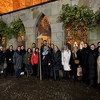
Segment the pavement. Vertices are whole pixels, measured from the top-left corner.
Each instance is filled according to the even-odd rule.
[[[80,81],[76,83],[73,82],[73,80],[66,80],[62,79],[59,81],[53,81],[52,79],[48,80],[46,80],[40,81],[39,78],[33,76],[29,78],[25,77],[27,76],[23,76],[20,78],[16,78],[13,76],[9,76],[5,78],[1,76],[0,79],[0,100],[100,100],[100,91],[97,86],[97,88],[88,88],[86,84],[85,84],[81,81]]]

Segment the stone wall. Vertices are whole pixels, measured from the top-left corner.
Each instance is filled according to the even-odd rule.
[[[76,5],[74,4],[79,5],[81,1],[84,5],[86,2],[84,4],[84,0],[72,0],[72,2],[69,1],[71,0],[56,0],[58,1],[51,2],[41,5],[32,7],[25,9],[15,12],[10,13],[3,15],[0,16],[0,20],[1,19],[5,22],[6,22],[9,27],[10,22],[14,21],[12,20],[17,20],[19,18],[21,19],[24,25],[26,32],[26,48],[28,48],[32,46],[32,43],[37,41],[36,36],[37,38],[37,27],[39,22],[42,18],[43,14],[47,17],[50,23],[51,27],[51,40],[54,44],[58,45],[60,49],[61,49],[64,43],[65,39],[65,31],[63,27],[63,23],[59,22],[58,17],[62,10],[61,7],[62,9],[62,4],[66,4],[67,3],[71,5]],[[93,42],[97,43],[100,39],[100,34],[99,36],[100,30],[99,30],[95,32],[89,32],[89,43],[92,43],[92,39],[93,41]],[[16,39],[13,39],[7,42],[9,46],[10,44],[14,45],[14,47],[15,49],[17,45],[16,44]],[[93,5],[93,3],[92,2],[95,2],[92,0],[90,0],[89,1],[89,5],[87,6]],[[96,10],[98,9],[100,5],[96,6],[96,5],[92,7]],[[100,1],[98,0],[98,5]],[[96,34],[96,35],[94,38],[93,36]],[[90,1],[92,1],[91,3]],[[11,42],[12,41],[14,42]]]

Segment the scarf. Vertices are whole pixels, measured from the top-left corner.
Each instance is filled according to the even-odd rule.
[[[47,48],[46,50],[45,48],[42,54],[44,56],[48,54],[49,53],[48,50],[50,49]]]

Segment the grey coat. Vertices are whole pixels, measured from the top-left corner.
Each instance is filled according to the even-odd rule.
[[[22,55],[19,55],[16,51],[13,56],[14,69],[21,69],[22,67]]]

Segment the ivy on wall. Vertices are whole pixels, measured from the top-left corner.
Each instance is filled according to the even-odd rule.
[[[23,24],[22,21],[19,19],[10,23],[10,27],[7,26],[6,23],[1,20],[0,20],[0,42],[2,40],[2,37],[6,37],[6,39],[11,39],[13,37],[17,38],[19,36],[19,34],[22,34],[25,33],[25,29]],[[1,43],[1,42],[0,43]]]
[[[100,13],[96,12],[97,13],[92,12],[94,11],[90,9],[89,8],[84,6],[78,7],[70,6],[67,4],[65,5],[63,5],[62,8],[62,12],[59,17],[60,21],[64,23],[64,27],[66,28],[66,27],[70,26],[70,33],[75,36],[78,38],[76,39],[80,39],[80,37],[75,34],[76,29],[80,28],[80,26],[83,30],[87,30],[92,29],[97,26],[98,22],[100,19]]]

